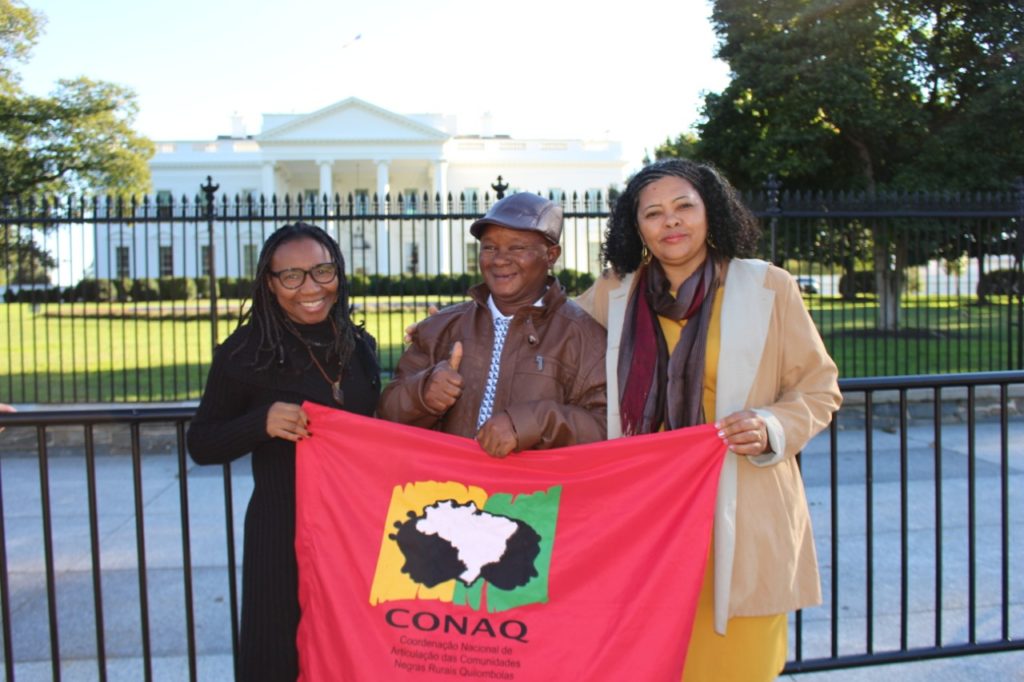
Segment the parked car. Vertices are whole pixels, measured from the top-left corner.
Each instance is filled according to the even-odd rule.
[[[816,294],[820,293],[820,285],[817,277],[801,275],[795,277],[796,280],[801,292],[809,294]]]

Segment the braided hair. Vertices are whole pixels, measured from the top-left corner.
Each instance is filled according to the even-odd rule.
[[[335,334],[327,353],[337,356],[341,367],[345,367],[355,348],[357,330],[350,317],[349,292],[343,257],[336,241],[323,228],[302,222],[282,226],[271,234],[263,245],[257,265],[250,295],[252,303],[240,318],[239,325],[251,324],[251,337],[255,342],[255,351],[251,364],[256,371],[266,370],[272,364],[283,365],[285,360],[283,334],[290,334],[301,339],[299,332],[280,306],[269,285],[272,259],[277,249],[284,244],[300,239],[312,239],[325,248],[337,270],[337,300],[328,313]],[[242,350],[241,345],[235,352]]]
[[[643,168],[630,178],[624,191],[617,199],[609,219],[602,250],[602,257],[620,277],[636,270],[641,265],[643,247],[637,217],[638,200],[641,190],[655,181],[671,176],[687,180],[699,194],[705,206],[707,224],[709,252],[722,259],[753,256],[758,245],[760,226],[755,216],[743,203],[737,190],[713,166],[684,159],[675,158],[658,161]]]

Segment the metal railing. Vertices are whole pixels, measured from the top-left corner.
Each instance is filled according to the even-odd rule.
[[[226,638],[228,656],[233,659],[238,647],[238,595],[234,530],[237,523],[231,466],[221,467],[222,513],[216,520],[203,513],[201,523],[217,527],[212,553],[195,553],[195,498],[189,496],[196,473],[185,451],[185,430],[194,406],[65,410],[3,414],[3,421],[11,426],[0,438],[4,450],[0,465],[0,609],[2,616],[3,663],[7,680],[15,680],[19,665],[31,673],[48,664],[52,680],[83,677],[107,680],[110,666],[124,659],[132,661],[127,677],[152,680],[155,657],[178,656],[181,665],[173,677],[197,679],[197,660],[211,643],[198,641],[199,633],[214,638],[214,646]],[[219,612],[210,613],[210,604],[197,605],[212,583],[219,594],[213,602],[223,602]],[[211,581],[210,571],[224,575]]]
[[[800,672],[1022,649],[1024,592],[1014,574],[1024,563],[1024,524],[1010,510],[1022,508],[1024,469],[1010,443],[1024,442],[1024,420],[1020,402],[1024,394],[1024,371],[973,374],[847,379],[840,382],[846,402],[826,434],[800,455],[811,508],[823,577],[824,606],[793,615],[794,645],[786,671]]]
[[[183,436],[192,406],[128,409],[62,410],[0,414],[0,447],[0,611],[5,679],[48,673],[55,681],[65,677],[154,679],[156,664],[173,679],[229,678],[238,644],[238,551],[242,518],[252,484],[244,460],[227,466],[198,467],[187,458]],[[840,382],[846,401],[830,429],[811,442],[801,457],[823,577],[824,605],[792,615],[788,673],[1024,649],[1024,586],[1016,572],[1024,563],[1024,525],[1017,510],[1024,508],[1024,466],[1010,444],[1024,442],[1020,402],[1024,393],[1024,371],[957,375],[850,379]]]
[[[0,399],[17,404],[196,400],[201,392],[213,347],[233,330],[249,287],[258,251],[267,235],[280,225],[300,219],[324,226],[338,241],[346,258],[356,318],[377,338],[384,372],[392,370],[403,348],[402,328],[426,314],[427,306],[462,301],[467,287],[480,280],[469,225],[486,210],[491,197],[343,198],[260,200],[215,195],[216,185],[208,179],[205,198],[171,204],[65,200],[0,205],[0,284],[6,283],[5,305],[0,305]],[[878,376],[1024,369],[1024,181],[1013,192],[979,195],[926,194],[898,195],[815,194],[771,189],[744,197],[764,223],[760,256],[784,266],[798,277],[808,307],[843,376]],[[573,295],[584,290],[600,272],[600,244],[609,211],[606,198],[582,193],[562,196],[566,214],[562,257],[555,270]],[[13,284],[39,280],[56,284]]]

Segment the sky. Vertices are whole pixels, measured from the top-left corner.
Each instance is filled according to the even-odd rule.
[[[46,27],[27,64],[20,66],[23,87],[35,94],[48,94],[58,79],[82,76],[126,85],[135,91],[140,109],[135,128],[154,140],[204,140],[232,132],[232,115],[240,116],[249,135],[261,131],[263,113],[310,113],[352,96],[400,114],[433,113],[456,115],[460,134],[480,134],[482,117],[489,113],[493,132],[520,137],[606,139],[622,141],[629,168],[638,167],[644,152],[690,128],[698,119],[704,92],[721,90],[728,84],[728,68],[713,57],[716,41],[708,20],[710,5],[704,0],[627,0],[615,4],[581,0],[517,0],[501,3],[466,0],[217,0],[27,0],[29,7],[46,15]]]

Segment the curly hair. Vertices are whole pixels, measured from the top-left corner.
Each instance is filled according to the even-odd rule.
[[[742,201],[737,190],[711,165],[677,158],[658,161],[644,167],[630,178],[625,189],[616,201],[609,218],[602,250],[602,257],[620,277],[634,271],[641,265],[643,245],[639,232],[637,213],[640,192],[643,188],[660,179],[671,176],[687,180],[698,192],[705,206],[708,230],[708,250],[721,259],[753,256],[760,236],[760,226],[758,220]]]
[[[252,303],[240,319],[239,326],[249,323],[252,329],[252,337],[255,341],[255,352],[251,365],[258,371],[265,370],[273,363],[284,365],[283,334],[288,333],[301,338],[297,329],[281,308],[269,285],[272,259],[277,249],[284,244],[301,239],[312,239],[324,247],[337,269],[338,287],[337,300],[328,313],[328,317],[333,320],[334,338],[329,351],[337,357],[344,368],[354,350],[356,330],[350,316],[351,311],[348,300],[349,290],[343,257],[336,241],[324,230],[317,226],[301,222],[285,225],[274,231],[265,241],[258,260],[250,294]]]

